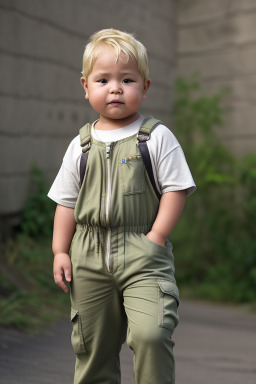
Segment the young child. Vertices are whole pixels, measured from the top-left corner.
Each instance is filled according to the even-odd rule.
[[[174,262],[171,243],[168,239],[182,212],[186,197],[194,191],[195,185],[179,143],[169,129],[155,119],[143,116],[137,111],[145,98],[150,85],[146,48],[131,35],[114,29],[107,29],[94,34],[84,52],[81,82],[90,105],[99,115],[98,120],[83,127],[68,148],[59,172],[48,194],[57,204],[53,231],[54,275],[55,282],[64,292],[68,290],[63,278],[70,284],[72,333],[71,340],[76,356],[74,384],[120,384],[120,368],[119,355],[122,344],[125,340],[134,353],[134,374],[136,384],[171,384],[175,382],[172,334],[178,322],[179,295],[174,276]],[[144,163],[143,148],[148,147],[151,175]],[[80,162],[85,158],[86,166],[80,167]],[[82,155],[80,141],[86,154]]]

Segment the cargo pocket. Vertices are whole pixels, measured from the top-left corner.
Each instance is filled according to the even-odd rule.
[[[129,156],[121,159],[120,163],[120,167],[121,177],[123,188],[124,194],[127,195],[141,193],[145,192],[145,167],[141,155],[135,155],[133,156]]]
[[[158,280],[159,288],[159,316],[158,320],[159,326],[169,329],[173,332],[179,321],[179,317],[177,309],[180,301],[179,298],[179,293],[177,285],[174,282],[166,280]]]
[[[71,341],[75,354],[85,354],[87,353],[85,345],[84,337],[83,332],[82,320],[80,315],[79,312],[71,308],[71,321],[73,325],[73,330],[71,336]]]

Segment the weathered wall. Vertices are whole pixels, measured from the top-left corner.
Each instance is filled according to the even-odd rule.
[[[175,0],[132,0],[128,1],[112,0],[105,1],[99,0],[0,0],[0,58],[1,62],[0,87],[0,216],[16,214],[21,210],[28,195],[30,169],[34,162],[47,174],[50,183],[53,179],[60,165],[65,150],[71,139],[78,133],[78,129],[86,122],[94,120],[95,116],[85,100],[80,83],[80,75],[83,50],[89,36],[99,29],[113,27],[136,33],[137,38],[143,42],[148,49],[151,71],[152,85],[142,112],[152,114],[169,124],[173,84],[174,62],[174,40]]]
[[[256,115],[255,103],[256,98],[256,0],[178,0],[177,55],[178,73],[185,76],[198,71],[202,76],[204,91],[211,92],[223,86],[229,86],[231,91],[227,104],[230,109],[223,129],[220,135],[224,143],[228,145],[234,153],[240,156],[256,149],[256,131],[255,127]]]

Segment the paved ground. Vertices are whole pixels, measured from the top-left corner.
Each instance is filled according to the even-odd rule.
[[[187,302],[182,305],[180,312],[181,316],[181,322],[175,333],[175,337],[176,345],[175,350],[177,365],[177,384],[256,384],[256,314],[251,314],[243,309],[227,308],[201,303],[191,303]]]
[[[175,348],[176,362],[176,384],[256,384],[256,314],[251,314],[246,310],[231,308],[226,309],[222,307],[207,304],[184,301],[180,308],[181,320],[174,337],[176,344]],[[0,329],[0,384],[72,384],[74,361],[73,353],[70,343],[70,334],[71,328],[68,321],[61,321],[58,326],[48,327],[44,334],[33,337],[28,337],[20,332]],[[122,363],[122,384],[133,384],[132,367],[132,355],[128,348],[124,346],[121,357]]]

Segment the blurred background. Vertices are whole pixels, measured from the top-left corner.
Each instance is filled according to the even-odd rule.
[[[198,189],[188,200],[186,209],[172,237],[175,252],[177,280],[184,297],[202,298],[219,302],[248,303],[255,307],[256,273],[256,131],[255,127],[256,75],[256,3],[251,0],[178,0],[133,0],[127,1],[73,0],[0,0],[0,52],[1,60],[0,85],[0,324],[21,329],[35,327],[58,318],[63,311],[68,314],[68,298],[55,287],[52,276],[51,234],[55,205],[46,196],[49,188],[60,167],[65,150],[82,125],[95,119],[96,115],[85,100],[80,81],[83,51],[90,35],[99,29],[112,27],[134,33],[148,50],[152,86],[141,112],[161,119],[175,134],[182,145]]]

